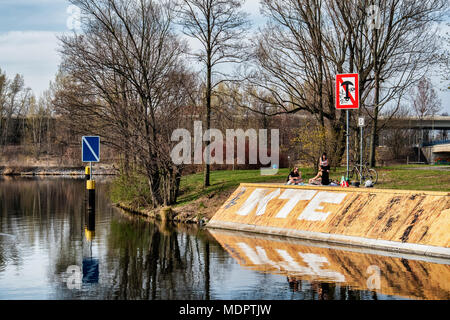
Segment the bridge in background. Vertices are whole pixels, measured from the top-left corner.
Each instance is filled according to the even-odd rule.
[[[417,117],[413,117],[395,118],[389,119],[382,117],[379,118],[380,125],[384,124],[387,120],[386,128],[396,128],[413,129],[444,130],[450,130],[450,116],[434,116],[430,117],[425,117],[421,119]]]
[[[423,154],[427,160],[427,162],[432,164],[437,163],[445,163],[450,162],[450,140],[446,140],[448,141],[439,141],[435,144],[431,143],[427,143],[422,146],[421,150]]]
[[[385,129],[401,129],[424,130],[450,130],[450,116],[435,116],[431,117],[423,117],[425,118],[412,117],[394,118],[390,119],[382,117],[379,118],[379,122],[380,126],[385,125]],[[416,161],[425,161],[431,164],[438,163],[445,163],[450,162],[450,140],[428,141],[427,142],[421,141],[416,138],[414,142],[410,140],[409,142],[415,149],[420,148],[420,152],[422,155]]]

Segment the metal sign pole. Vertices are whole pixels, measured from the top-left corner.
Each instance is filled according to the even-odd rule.
[[[360,186],[362,183],[362,172],[363,166],[363,126],[361,126],[360,129],[361,129],[360,132],[361,137],[360,138]]]
[[[359,75],[355,73],[349,74],[336,74],[335,88],[336,108],[339,109],[346,109],[346,156],[347,160],[346,167],[346,179],[348,182],[349,176],[349,164],[350,160],[349,149],[349,109],[359,109]],[[343,90],[340,88],[343,87]]]
[[[90,162],[90,180],[92,180],[92,162]]]
[[[346,149],[347,159],[346,176],[347,180],[348,180],[349,172],[349,111],[347,108],[346,113],[346,117],[347,121],[346,126]]]

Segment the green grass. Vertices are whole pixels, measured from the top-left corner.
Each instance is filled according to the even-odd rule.
[[[195,200],[203,196],[237,187],[241,183],[261,183],[265,182],[278,183],[284,183],[289,173],[289,169],[280,169],[278,174],[270,176],[262,176],[260,170],[211,171],[210,181],[211,186],[203,189],[203,173],[199,173],[186,176],[183,176],[181,180],[180,193],[178,200],[178,206]],[[309,168],[302,169],[302,170],[303,177],[307,176],[312,177],[314,171]]]
[[[235,188],[241,183],[257,183],[270,182],[285,183],[289,171],[288,169],[280,169],[277,175],[271,176],[262,176],[259,170],[211,171],[211,186],[203,189],[203,173],[194,174],[182,177],[180,190],[181,192],[178,198],[178,205],[182,205],[195,200],[201,197],[226,190]],[[378,183],[376,184],[376,188],[391,189],[418,190],[441,191],[450,191],[450,171],[425,169],[423,170],[412,170],[409,168],[417,168],[421,165],[403,165],[401,166],[395,166],[376,168],[379,175]],[[330,178],[340,181],[346,170],[343,166],[335,170],[330,172]],[[299,168],[302,173],[303,180],[306,180],[314,176],[313,168]],[[433,168],[438,166],[427,166]]]
[[[380,168],[383,169],[393,169],[397,170],[414,168],[425,169],[435,168],[437,169],[441,167],[446,167],[449,165],[437,165],[419,164],[410,164],[406,165],[403,165],[387,166]]]
[[[410,166],[399,166],[397,167],[388,167],[377,169],[379,176],[379,182],[377,185],[378,188],[414,190],[443,191],[448,192],[450,191],[450,171],[429,169],[412,170]],[[412,167],[416,168],[419,166],[414,166]],[[435,166],[427,166],[430,167],[437,167]]]
[[[259,170],[212,171],[210,179],[211,186],[203,188],[203,173],[199,173],[185,176],[181,178],[180,192],[176,206],[180,206],[206,196],[212,196],[224,191],[233,190],[241,183],[285,183],[290,169],[280,169],[278,174],[270,176],[263,176]],[[393,166],[376,168],[379,176],[378,182],[375,188],[391,189],[441,191],[450,192],[450,171],[438,170],[436,166],[403,165],[399,166]],[[111,189],[111,194],[113,201],[128,201],[139,207],[144,206],[149,202],[148,195],[148,186],[146,181],[143,177],[133,176],[131,180],[123,178],[116,179]],[[339,181],[346,171],[345,167],[341,167],[330,171],[330,178]],[[299,168],[302,173],[302,177],[305,181],[314,176],[314,172],[312,168]],[[200,206],[205,205],[201,203]]]
[[[378,182],[375,188],[386,189],[420,190],[435,191],[450,191],[450,171],[440,170],[438,165],[398,165],[396,166],[379,167],[375,169],[378,173]],[[341,177],[345,174],[346,168],[342,167],[333,172],[330,173],[330,178],[340,181]]]

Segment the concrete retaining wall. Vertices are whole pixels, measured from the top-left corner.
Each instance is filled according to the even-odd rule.
[[[266,233],[352,245],[409,253],[421,254],[438,257],[450,258],[450,192],[434,192],[326,187],[310,187],[269,184],[241,184],[208,223],[208,227]]]

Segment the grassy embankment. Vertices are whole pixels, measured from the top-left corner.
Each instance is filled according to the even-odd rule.
[[[258,170],[215,171],[211,172],[211,187],[203,188],[203,173],[184,176],[181,181],[180,195],[174,209],[180,220],[187,220],[196,221],[204,217],[209,218],[213,215],[240,183],[260,183],[264,182],[275,183],[284,183],[289,172],[289,169],[280,169],[277,175],[269,176],[262,176]],[[440,170],[438,166],[422,166],[417,169],[418,165],[397,166],[378,168],[379,181],[376,187],[386,189],[424,190],[435,191],[450,191],[450,171]],[[132,188],[126,187],[127,193],[123,195],[123,188],[113,190],[112,195],[115,202],[128,203],[136,193],[145,194],[146,183],[143,181]],[[331,178],[339,181],[345,173],[345,168],[339,168],[330,173]],[[313,177],[314,173],[311,168],[300,168],[302,175],[305,180]],[[138,206],[137,211],[146,212],[145,208]]]

